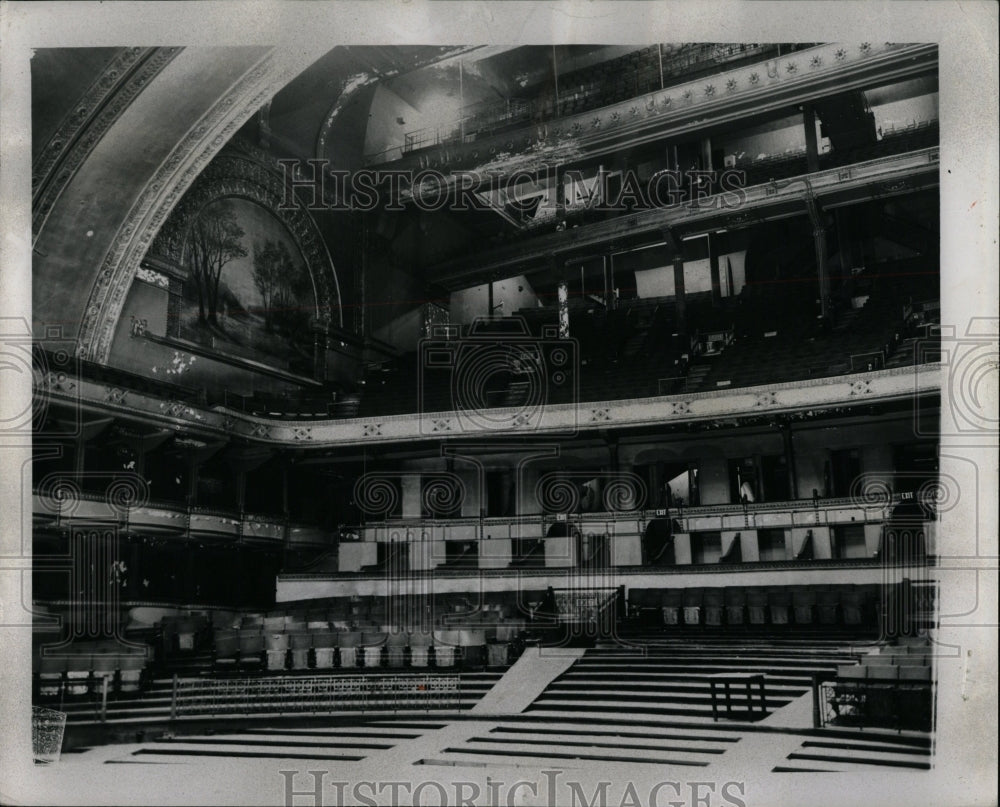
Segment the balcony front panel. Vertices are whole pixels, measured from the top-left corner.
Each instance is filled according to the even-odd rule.
[[[812,100],[828,93],[862,88],[874,80],[880,83],[908,78],[935,69],[937,62],[936,45],[859,42],[826,44],[674,85],[599,108],[529,125],[504,133],[463,142],[457,139],[403,154],[403,146],[373,157],[368,164],[384,170],[474,170],[481,173],[508,174],[547,162],[555,164],[582,153],[596,153],[624,143],[634,145],[654,137],[675,136],[693,127],[716,123]]]
[[[625,400],[548,405],[532,411],[530,418],[520,409],[491,409],[484,413],[442,412],[364,418],[299,421],[270,419],[216,407],[209,409],[171,402],[122,389],[110,398],[105,386],[82,380],[71,397],[53,388],[35,393],[49,395],[53,401],[85,407],[126,419],[135,418],[191,433],[303,448],[383,444],[490,437],[499,434],[523,437],[571,437],[584,430],[662,425],[825,408],[903,400],[936,394],[941,388],[941,367],[936,363],[779,384]]]

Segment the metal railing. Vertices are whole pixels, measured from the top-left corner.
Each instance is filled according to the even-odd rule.
[[[230,679],[182,679],[174,677],[171,702],[171,717],[229,714],[247,714],[273,712],[326,712],[347,711],[456,710],[460,707],[461,685],[460,676],[398,674],[385,676],[367,675],[285,676]]]
[[[838,679],[813,681],[813,711],[814,727],[887,728],[898,732],[903,730],[929,732],[933,729],[935,685],[934,681],[887,681]]]
[[[765,688],[765,675],[754,675],[713,677],[709,679],[713,722],[719,720],[720,704],[725,710],[725,718],[732,719],[736,716],[742,716],[751,721],[757,717],[762,718],[767,716],[767,704]],[[745,711],[734,710],[734,701],[741,699],[741,691],[745,691]],[[733,690],[734,685],[736,689],[735,698]],[[753,693],[756,687],[757,694]]]
[[[554,522],[635,522],[644,525],[654,518],[679,518],[685,520],[720,518],[727,516],[748,516],[751,527],[755,525],[755,518],[778,514],[790,514],[787,526],[800,526],[791,516],[810,516],[809,526],[819,523],[835,523],[839,520],[850,521],[851,516],[829,518],[826,514],[849,509],[881,512],[898,504],[907,497],[901,493],[887,493],[881,496],[873,495],[869,501],[865,495],[823,498],[805,498],[759,502],[750,504],[736,503],[612,511],[597,511],[561,514],[550,513],[484,518],[474,516],[450,518],[438,518],[411,516],[388,519],[373,519],[347,528],[368,541],[389,540],[388,532],[399,532],[393,540],[421,541],[421,530],[431,534],[436,530],[443,531],[449,528],[481,528],[484,533],[497,528],[506,525],[538,525],[542,536]],[[698,529],[710,529],[707,525],[698,524]],[[883,520],[884,516],[880,514],[875,520]],[[761,526],[774,526],[763,521]],[[380,539],[379,532],[386,533]]]

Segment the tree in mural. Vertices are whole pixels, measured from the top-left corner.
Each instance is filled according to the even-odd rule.
[[[237,222],[235,213],[230,205],[222,203],[201,212],[192,224],[189,241],[190,270],[197,288],[199,307],[199,322],[217,324],[217,316],[219,309],[219,287],[223,269],[231,260],[247,256],[247,252],[241,243],[245,232]]]
[[[261,302],[265,318],[265,327],[271,329],[274,322],[274,315],[277,309],[291,304],[291,291],[288,285],[295,271],[295,265],[290,251],[283,242],[267,239],[263,243],[255,241],[253,251],[253,281],[261,297]]]

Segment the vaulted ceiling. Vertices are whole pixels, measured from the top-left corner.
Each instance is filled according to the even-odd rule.
[[[485,58],[506,48],[416,46],[273,49],[266,47],[111,48],[38,50],[32,60],[33,164],[33,309],[35,333],[60,326],[65,336],[78,339],[80,355],[99,362],[107,359],[113,331],[129,285],[149,244],[187,188],[214,156],[249,120],[251,129],[275,155],[309,158],[321,154],[349,167],[358,164],[364,147],[372,95],[377,84],[399,79],[393,91],[411,105],[435,76],[404,78],[432,65],[436,75],[457,69],[457,58]]]

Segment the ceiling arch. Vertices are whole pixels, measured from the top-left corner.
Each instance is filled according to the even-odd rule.
[[[76,337],[78,354],[86,360],[107,362],[115,327],[134,275],[152,240],[186,190],[241,125],[283,86],[325,52],[321,47],[276,50],[268,47],[195,48],[180,49],[98,133],[85,157],[57,194],[37,234],[33,259],[33,301],[35,333],[45,333],[47,327],[60,326],[65,337]]]
[[[149,250],[151,255],[177,266],[182,265],[185,243],[191,223],[203,208],[217,200],[229,197],[242,198],[260,205],[281,222],[294,240],[304,260],[314,285],[317,321],[325,325],[343,326],[342,300],[336,270],[326,245],[312,216],[303,208],[282,206],[284,190],[282,175],[268,166],[263,153],[244,144],[226,148],[198,178],[175,209],[166,224],[160,229]]]
[[[32,170],[32,231],[36,238],[57,199],[77,170],[109,128],[155,75],[182,50],[178,47],[150,48],[129,47],[117,49],[103,64],[92,83],[81,95],[67,98],[67,94],[77,88],[68,84],[64,75],[39,77],[41,102],[37,105],[38,119],[51,108],[66,108],[62,118],[52,131],[42,123],[34,132],[35,148]],[[83,72],[89,65],[80,58],[75,58],[69,66],[77,72]],[[49,60],[58,67],[65,60],[64,51],[59,49]],[[83,49],[85,53],[95,50],[102,54],[104,49]],[[35,57],[43,61],[48,53]]]

